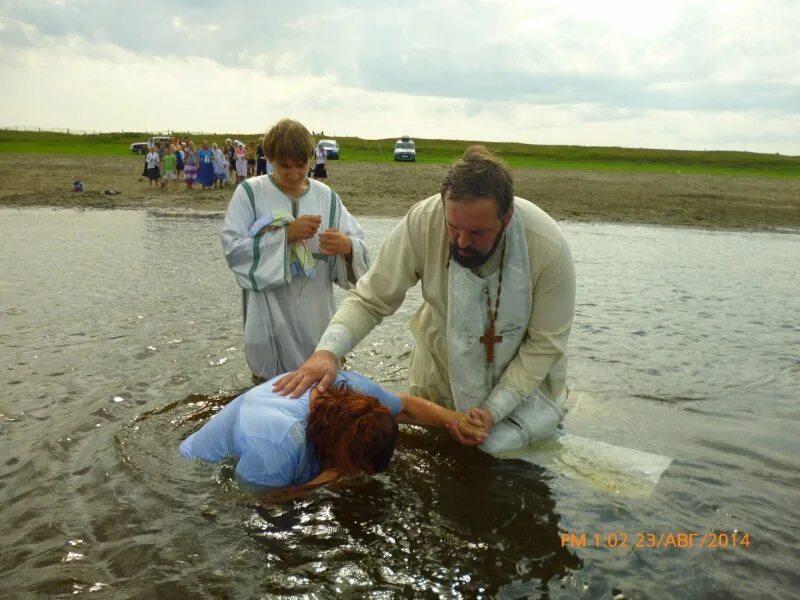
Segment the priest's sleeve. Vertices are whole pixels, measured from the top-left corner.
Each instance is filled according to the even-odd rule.
[[[492,415],[496,423],[507,416],[525,399],[544,383],[543,391],[552,401],[558,401],[566,385],[566,365],[565,354],[574,316],[575,296],[575,279],[574,266],[568,245],[550,242],[547,247],[535,250],[546,256],[545,260],[539,262],[539,272],[533,272],[533,306],[526,337],[517,354],[511,361],[484,405]]]

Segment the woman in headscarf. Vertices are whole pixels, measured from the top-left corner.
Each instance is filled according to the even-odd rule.
[[[223,152],[216,143],[212,144],[214,176],[215,182],[215,187],[223,187],[221,186],[227,182],[227,162]]]
[[[214,183],[213,151],[208,147],[208,142],[204,140],[202,143],[202,148],[198,151],[199,167],[197,180],[205,190],[206,189],[212,187]]]

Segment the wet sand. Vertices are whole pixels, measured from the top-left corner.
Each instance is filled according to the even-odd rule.
[[[783,179],[685,174],[680,172],[657,174],[527,168],[514,170],[516,194],[536,203],[558,220],[638,223],[725,229],[767,230],[800,229],[800,179]],[[233,190],[231,185],[218,189],[188,191],[182,181],[167,191],[148,187],[148,180],[142,176],[143,158],[138,156],[102,157],[6,154],[0,164],[0,205],[103,208],[143,208],[170,211],[196,210],[224,213]],[[338,193],[354,215],[402,216],[412,204],[437,192],[446,167],[442,165],[394,163],[364,163],[328,161],[329,183]],[[72,192],[72,181],[82,178],[86,187],[83,193]],[[105,194],[106,190],[120,192],[116,195]]]

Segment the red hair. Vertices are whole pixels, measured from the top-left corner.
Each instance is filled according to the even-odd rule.
[[[371,474],[384,471],[388,466],[395,448],[399,428],[387,407],[381,404],[373,397],[356,392],[341,383],[320,394],[310,408],[306,435],[308,440],[314,443],[318,460],[322,461],[324,457],[335,457],[337,467],[348,470],[353,469],[361,470]]]

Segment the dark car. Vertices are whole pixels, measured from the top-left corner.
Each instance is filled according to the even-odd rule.
[[[332,160],[336,160],[340,158],[340,150],[339,146],[335,140],[331,140],[320,140],[319,144],[325,152],[327,158]]]
[[[149,148],[149,142],[140,142],[136,143],[130,145],[130,151],[136,154],[146,154]]]

